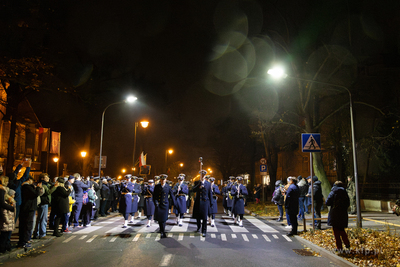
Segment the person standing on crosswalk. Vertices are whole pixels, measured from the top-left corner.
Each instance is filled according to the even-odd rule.
[[[232,213],[233,211],[234,217],[234,221],[235,225],[238,221],[239,226],[243,227],[243,221],[242,223],[244,212],[244,199],[248,194],[247,188],[242,184],[243,180],[243,177],[239,176],[235,179],[237,179],[237,185],[233,185],[231,189],[231,195],[234,196],[234,203]]]
[[[288,177],[288,180],[289,186],[286,192],[285,207],[286,212],[289,216],[292,228],[291,232],[287,235],[290,236],[297,235],[297,229],[298,225],[297,220],[297,216],[299,209],[299,201],[300,191],[298,186],[297,185],[297,181],[296,177]]]
[[[227,202],[228,216],[233,217],[232,211],[234,202],[234,199],[232,195],[231,196],[231,191],[232,187],[234,184],[235,177],[234,176],[230,176],[229,179],[226,189],[227,191]]]
[[[175,199],[174,212],[176,215],[176,223],[180,226],[184,225],[183,224],[183,218],[186,211],[186,206],[187,208],[186,201],[186,197],[188,196],[189,192],[188,186],[184,182],[185,176],[187,175],[183,174],[179,174],[178,178],[178,183],[176,183],[173,189],[173,192],[176,198]]]
[[[148,184],[144,186],[142,193],[142,195],[144,198],[144,214],[147,218],[148,219],[147,223],[147,227],[149,227],[151,226],[151,222],[153,218],[155,210],[155,206],[153,201],[154,185],[154,180],[150,179],[149,181],[148,179]]]
[[[154,189],[153,200],[157,208],[156,209],[155,217],[158,222],[160,229],[161,238],[166,238],[165,228],[166,222],[168,218],[169,205],[169,201],[172,201],[172,204],[175,205],[174,200],[173,192],[171,188],[167,183],[167,175],[163,173],[160,177],[160,183],[156,185]]]
[[[215,214],[218,213],[217,200],[218,199],[217,194],[221,194],[220,193],[219,187],[215,184],[215,179],[214,177],[210,177],[209,181],[211,182],[212,198],[212,208],[210,208],[211,212],[211,227],[215,227]]]
[[[226,214],[228,213],[227,204],[227,181],[224,181],[223,184],[223,186],[221,190],[222,200],[222,204],[224,209],[224,213]]]
[[[125,176],[125,182],[121,184],[121,197],[119,207],[119,211],[124,217],[124,223],[123,228],[127,228],[128,221],[130,213],[131,213],[132,199],[132,191],[134,190],[134,186],[132,182],[131,181],[132,176],[133,175],[129,174]]]
[[[131,216],[131,221],[130,219],[129,223],[134,223],[135,214],[138,210],[138,204],[140,199],[139,195],[141,192],[141,187],[139,183],[137,183],[137,179],[139,179],[135,176],[132,176],[133,191],[132,192],[132,202],[130,214]]]
[[[138,214],[137,219],[140,219],[142,215],[142,213],[144,206],[144,198],[142,194],[142,193],[144,189],[144,183],[143,185],[144,178],[140,177],[138,179],[139,182],[137,183],[140,185],[140,189],[141,189],[139,193],[138,194],[139,199],[138,204]]]
[[[196,182],[192,189],[196,192],[196,196],[193,209],[193,216],[197,221],[197,228],[196,232],[201,231],[203,237],[206,237],[207,227],[207,217],[209,213],[209,209],[212,208],[212,195],[211,184],[205,180],[205,176],[207,172],[204,170],[200,170],[200,180]]]

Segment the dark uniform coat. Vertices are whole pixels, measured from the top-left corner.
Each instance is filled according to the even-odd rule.
[[[248,195],[247,187],[242,184],[239,184],[235,186],[233,185],[231,188],[231,194],[234,198],[233,210],[231,211],[235,214],[244,214],[244,196]],[[239,187],[239,191],[238,189]]]
[[[211,184],[205,180],[204,185],[201,181],[197,181],[197,183],[193,186],[193,190],[196,194],[193,210],[193,217],[197,219],[207,220],[207,217],[209,213],[209,209],[212,208],[212,195]]]
[[[53,213],[53,210],[55,214],[59,215],[64,214],[69,212],[69,199],[68,197],[72,190],[68,189],[67,189],[63,186],[58,186],[54,192],[52,193],[51,202],[51,208]]]
[[[145,186],[144,187],[144,191],[143,189],[142,195],[144,198],[144,215],[149,216],[150,216],[154,215],[155,211],[155,207],[153,199],[154,187],[156,186],[152,185],[152,186],[147,185]]]
[[[213,184],[212,187],[212,194],[213,196],[212,201],[212,205],[211,214],[217,214],[218,212],[217,202],[217,198],[216,194],[220,194],[220,192],[219,187],[215,184]]]
[[[132,207],[132,192],[134,188],[134,187],[133,183],[129,182],[127,183],[121,183],[121,195],[119,208],[119,212],[123,215],[129,214],[131,211]]]
[[[177,197],[175,198],[174,213],[177,214],[181,214],[186,213],[187,205],[186,201],[186,197],[189,193],[189,190],[187,184],[183,183],[182,184],[179,191],[178,192],[179,183],[176,183],[173,189],[173,194]]]
[[[140,193],[138,193],[138,197],[140,198],[138,202],[138,208],[143,208],[144,206],[145,201],[144,198],[143,194],[144,188],[144,184],[140,184]]]
[[[131,209],[130,211],[131,215],[132,215],[138,211],[138,207],[139,195],[141,192],[141,185],[137,183],[134,183],[133,185],[133,189],[132,194],[133,192],[132,199]]]
[[[227,190],[227,186],[224,186],[221,191],[223,202],[222,200],[223,208],[226,209],[227,209],[227,196],[228,198]]]
[[[153,200],[156,206],[155,214],[155,218],[159,223],[166,222],[168,218],[169,202],[170,201],[172,201],[173,206],[174,204],[174,199],[173,192],[171,188],[167,183],[163,187],[161,184],[157,184],[154,189],[153,198]]]
[[[234,200],[233,196],[231,199],[229,196],[230,191],[231,193],[231,189],[234,184],[232,182],[228,182],[227,186],[226,187],[227,202],[226,204],[228,208],[233,208],[234,204]]]
[[[326,201],[326,205],[331,207],[328,216],[328,225],[336,228],[343,229],[348,227],[348,215],[347,210],[350,204],[350,200],[346,191],[343,187],[339,187],[335,186],[332,189]]]

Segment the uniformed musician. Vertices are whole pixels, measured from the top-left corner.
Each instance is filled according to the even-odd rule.
[[[237,178],[237,184],[232,186],[231,189],[231,194],[234,198],[233,213],[235,217],[234,221],[235,225],[238,221],[239,226],[243,227],[243,221],[242,223],[244,212],[244,199],[248,194],[246,186],[243,185],[243,177],[239,176]]]
[[[144,189],[143,190],[142,195],[144,198],[144,214],[147,218],[148,219],[147,223],[147,227],[149,227],[151,226],[151,222],[153,218],[155,210],[155,206],[153,201],[154,185],[154,180],[150,179],[147,185],[144,185]]]
[[[160,175],[160,183],[156,185],[154,189],[153,200],[155,204],[156,208],[156,210],[155,217],[159,224],[160,230],[161,238],[166,238],[165,227],[168,217],[169,201],[172,201],[173,205],[174,203],[174,198],[173,193],[171,188],[167,183],[167,179],[168,175],[164,174]]]
[[[132,205],[132,192],[134,188],[134,186],[132,182],[131,181],[132,176],[131,174],[127,174],[126,176],[125,174],[125,180],[126,181],[121,184],[121,195],[119,207],[119,211],[124,217],[124,223],[123,228],[127,228],[128,220],[131,213]]]
[[[140,219],[142,215],[142,211],[144,207],[144,196],[143,198],[142,193],[144,189],[144,183],[143,185],[144,178],[140,177],[138,179],[138,183],[140,186],[140,193],[138,193],[139,200],[138,203],[138,214],[137,219]]]
[[[139,183],[137,183],[137,178],[136,176],[132,176],[132,182],[133,186],[132,195],[132,202],[130,214],[131,216],[131,221],[130,219],[129,223],[134,223],[135,214],[138,210],[138,203],[140,199],[139,194],[141,191],[141,187]]]
[[[197,231],[195,232],[200,232],[200,228],[203,237],[206,237],[207,227],[207,217],[209,213],[209,209],[212,208],[212,202],[211,204],[212,196],[211,183],[205,181],[205,177],[204,177],[207,172],[204,170],[200,170],[200,180],[196,182],[192,189],[196,192],[196,196],[193,209],[193,216],[197,221]]]
[[[215,179],[214,177],[210,177],[209,180],[211,182],[212,198],[212,208],[210,208],[211,212],[211,227],[214,227],[215,225],[215,214],[218,213],[217,202],[217,198],[218,200],[217,194],[220,194],[220,191],[218,185],[215,184]]]
[[[225,181],[224,180],[223,185],[221,192],[222,198],[222,203],[224,210],[224,214],[228,214],[227,203],[227,199],[226,199],[228,195],[227,192],[227,183],[229,182]]]
[[[226,203],[228,211],[228,216],[230,216],[234,217],[234,214],[233,216],[232,212],[234,201],[233,196],[231,194],[231,189],[234,184],[235,177],[234,176],[230,176],[229,179],[227,186],[227,195],[226,197],[227,203]]]
[[[174,212],[176,215],[176,223],[180,226],[182,226],[182,224],[185,212],[186,212],[187,206],[186,202],[189,191],[188,187],[186,183],[184,183],[185,175],[186,174],[179,174],[178,178],[178,183],[176,183],[173,189],[173,192],[175,196],[175,199]]]

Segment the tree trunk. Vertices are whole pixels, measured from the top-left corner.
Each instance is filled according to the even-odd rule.
[[[319,181],[321,182],[322,190],[323,195],[325,199],[326,200],[331,190],[331,186],[326,176],[322,160],[322,154],[320,153],[312,153],[313,157],[313,166],[315,175],[317,176]]]
[[[9,137],[8,143],[7,156],[7,163],[6,170],[7,172],[11,172],[13,169],[15,157],[14,159],[14,152],[15,136],[16,128],[17,116],[17,112],[18,112],[17,108],[13,108],[10,115],[10,121],[11,121]]]

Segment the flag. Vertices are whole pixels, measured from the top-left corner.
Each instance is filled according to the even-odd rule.
[[[56,132],[52,131],[51,134],[51,142],[50,153],[52,153],[60,155],[60,148],[61,136],[61,132]]]
[[[39,130],[39,150],[42,151],[48,151],[49,149],[49,135],[50,129],[48,128],[44,128],[40,127]]]
[[[146,160],[147,154],[145,156],[143,151],[140,156],[139,167],[147,165],[146,164]]]

